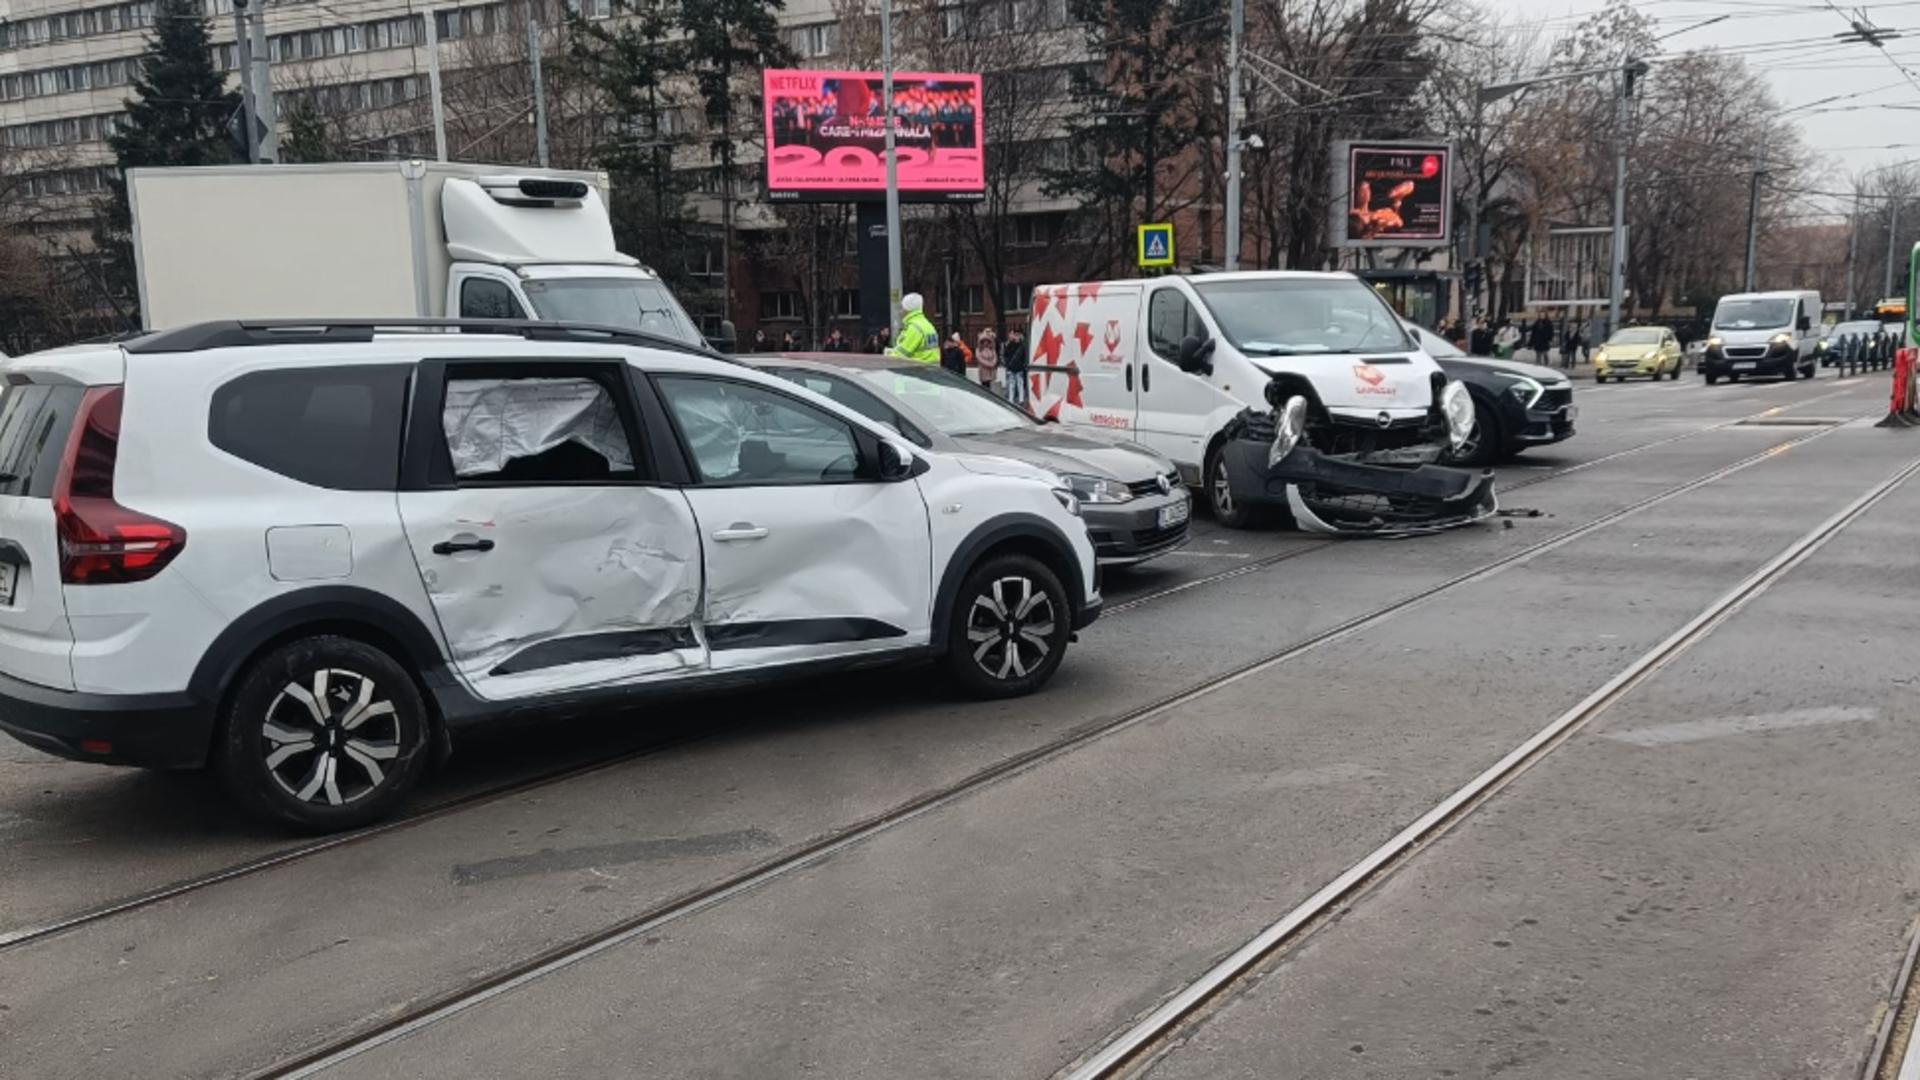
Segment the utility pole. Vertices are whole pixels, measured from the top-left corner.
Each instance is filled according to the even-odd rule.
[[[1751,171],[1743,291],[1752,292],[1755,288],[1757,243],[1757,214],[1760,185],[1763,174],[1760,156],[1756,153]]]
[[[252,61],[251,36],[246,17],[247,0],[233,0],[233,12],[242,96],[243,143],[248,165],[259,161],[254,86],[254,66]]]
[[[1898,225],[1900,206],[1900,197],[1898,193],[1890,194],[1891,203],[1890,218],[1888,233],[1888,244],[1885,267],[1885,283],[1882,298],[1894,296],[1894,270],[1897,247]]]
[[[1849,241],[1846,269],[1845,299],[1847,307],[1844,318],[1852,319],[1857,306],[1855,295],[1855,274],[1859,236],[1861,201],[1861,189],[1856,185],[1855,204],[1850,220]]]
[[[1483,138],[1484,109],[1487,99],[1487,88],[1476,86],[1471,133],[1473,143],[1472,152],[1475,165],[1470,181],[1472,187],[1468,194],[1469,210],[1469,233],[1465,249],[1465,280],[1474,282],[1468,291],[1465,316],[1470,320],[1479,313],[1480,282],[1473,277],[1473,269],[1482,259],[1479,236],[1480,226],[1480,208],[1484,190],[1484,176],[1486,160]]]
[[[1646,73],[1648,66],[1644,61],[1629,58],[1620,70],[1620,94],[1617,108],[1615,182],[1612,233],[1611,270],[1608,334],[1620,328],[1625,289],[1625,275],[1627,252],[1625,211],[1628,142],[1631,99],[1635,80]]]
[[[895,135],[893,43],[891,9],[893,0],[881,0],[883,91],[884,150],[886,168],[885,199],[885,227],[887,244],[889,301],[888,312],[891,339],[897,343],[900,329],[899,305],[902,295],[902,271],[899,196]]]
[[[1242,188],[1241,183],[1241,128],[1244,110],[1241,94],[1241,48],[1244,31],[1245,0],[1231,0],[1231,12],[1228,71],[1228,120],[1226,134],[1226,171],[1225,270],[1232,271],[1239,269],[1241,241]]]
[[[536,19],[529,17],[527,31],[533,89],[537,155],[538,164],[544,169],[549,166],[547,117],[541,68],[541,57],[539,25]]]
[[[441,162],[448,161],[444,106],[442,95],[437,28],[437,13],[429,7],[424,13],[423,18],[425,41],[428,63],[429,90],[435,145],[436,159]]]
[[[254,112],[260,131],[257,158],[261,163],[276,163],[278,159],[278,140],[277,113],[271,81],[271,64],[270,47],[266,32],[266,7],[268,0],[255,0],[255,10],[249,21],[253,80]]]

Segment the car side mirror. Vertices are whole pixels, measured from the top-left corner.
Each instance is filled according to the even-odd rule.
[[[1184,371],[1195,374],[1211,375],[1213,368],[1211,358],[1215,346],[1211,338],[1203,339],[1196,335],[1189,335],[1182,340],[1178,354],[1178,366]]]
[[[1806,332],[1810,330],[1811,326],[1811,321],[1809,316],[1801,315],[1797,322],[1797,329],[1801,332]]]
[[[929,468],[924,461],[902,446],[890,440],[881,440],[878,449],[878,478],[884,482],[898,482],[908,480],[925,472]]]

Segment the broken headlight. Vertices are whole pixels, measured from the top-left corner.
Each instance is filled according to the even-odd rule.
[[[1273,467],[1289,455],[1299,442],[1305,431],[1308,404],[1304,396],[1295,395],[1289,398],[1275,416],[1276,434],[1268,454],[1268,467]]]
[[[1473,433],[1475,421],[1475,410],[1469,393],[1463,384],[1456,381],[1449,381],[1441,395],[1440,403],[1448,428],[1449,439],[1453,449],[1459,450]]]

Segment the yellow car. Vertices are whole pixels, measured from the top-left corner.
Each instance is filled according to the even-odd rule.
[[[1683,351],[1672,331],[1658,327],[1629,327],[1616,331],[1594,354],[1597,382],[1604,383],[1610,378],[1623,381],[1630,376],[1644,376],[1656,381],[1663,375],[1675,380],[1679,379],[1683,363]]]

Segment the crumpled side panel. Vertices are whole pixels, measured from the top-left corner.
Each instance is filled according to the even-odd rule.
[[[577,685],[698,664],[703,654],[697,647],[561,666],[506,677],[491,674],[504,661],[532,645],[574,635],[615,634],[637,630],[691,626],[699,610],[703,572],[698,534],[686,499],[676,490],[638,487],[581,487],[577,488],[499,488],[401,493],[402,513],[424,583],[460,670],[478,687],[509,678],[517,689],[550,685]],[[434,543],[460,536],[494,540],[495,548],[485,553],[435,555]]]
[[[547,379],[454,379],[447,384],[443,423],[455,473],[464,477],[499,472],[515,458],[531,457],[572,440],[605,456],[614,471],[632,469],[633,458],[613,400],[598,382],[582,378]]]

